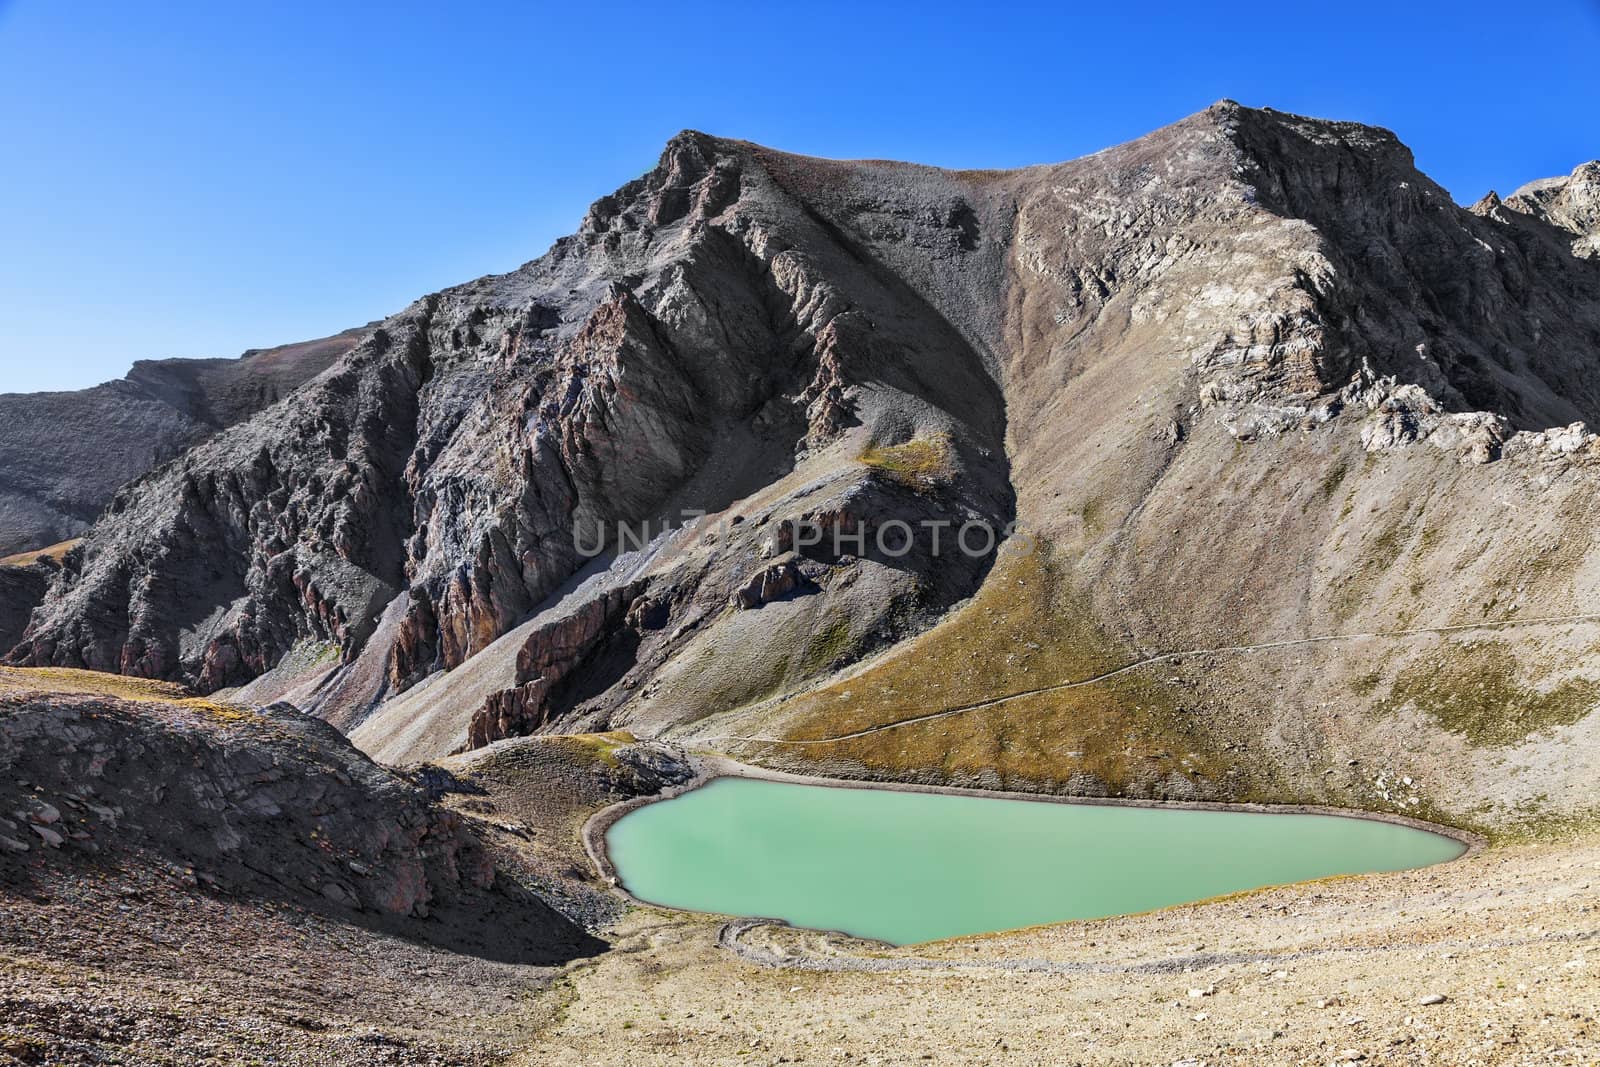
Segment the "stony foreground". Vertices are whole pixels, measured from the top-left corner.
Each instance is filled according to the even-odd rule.
[[[0,892],[0,1063],[212,1064],[773,1064],[777,1063],[1208,1064],[1591,1064],[1600,1059],[1600,836],[1496,848],[1438,868],[1285,887],[1157,913],[895,949],[814,933],[754,925],[638,907],[605,930],[608,952],[558,968],[502,963],[338,921],[283,901],[231,898],[158,870],[123,871]],[[581,876],[577,832],[583,813],[616,798],[583,777],[571,756],[543,788],[516,779],[515,765],[563,756],[502,746],[475,780],[489,788],[465,801],[486,826],[506,825],[498,862],[545,872],[547,883]],[[535,811],[553,833],[503,821]]]
[[[1600,1060],[1600,838],[1497,849],[1440,868],[1287,887],[1129,918],[1079,923],[863,955],[828,937],[763,928],[746,935],[746,950],[757,956],[791,954],[790,966],[761,965],[719,948],[717,921],[641,911],[624,923],[616,950],[572,975],[564,1012],[515,1064],[847,1063],[1130,1064],[1591,1064]],[[872,968],[861,971],[815,971],[795,964]]]
[[[580,838],[593,813],[684,778],[682,756],[621,734],[512,739],[403,777],[365,761],[337,735],[270,708],[258,714],[176,695],[170,686],[79,672],[12,672],[0,678],[0,755],[10,754],[0,818],[12,844],[0,862],[0,1064],[741,1064],[766,1063],[1318,1064],[1332,1062],[1471,1064],[1595,1063],[1600,1056],[1600,833],[1491,848],[1438,868],[1272,889],[1160,912],[898,949],[787,928],[626,906],[593,871]],[[379,883],[418,862],[407,843],[372,848],[345,819],[350,809],[423,825],[430,906],[405,917],[296,888],[321,884],[323,865],[349,848],[368,849],[357,884]],[[492,862],[493,886],[480,894],[449,884],[442,843]],[[278,816],[259,823],[261,788],[276,789]],[[145,758],[178,744],[189,754],[151,770]]]
[[[235,1064],[489,1063],[526,1044],[537,1018],[522,1011],[567,962],[607,948],[584,929],[620,910],[572,869],[572,857],[533,828],[509,820],[476,784],[437,768],[406,775],[371,763],[329,726],[281,706],[250,710],[184,696],[167,685],[83,672],[0,671],[0,1063]],[[540,767],[547,790],[570,809],[612,802],[638,779],[610,750],[553,745]]]

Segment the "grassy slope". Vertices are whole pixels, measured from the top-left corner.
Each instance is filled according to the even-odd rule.
[[[1028,696],[946,718],[828,744],[774,746],[776,755],[791,755],[808,762],[848,760],[877,775],[934,767],[951,779],[993,774],[1005,785],[1071,789],[1076,792],[1187,794],[1204,789],[1194,779],[1216,775],[1219,764],[1201,720],[1183,711],[1181,696],[1156,674],[1135,672],[1096,685]],[[1006,554],[976,597],[939,626],[866,669],[792,700],[788,738],[815,741],[993,698],[1092,677],[1137,658],[1138,653],[1111,640],[1096,627],[1045,547],[1035,552]]]
[[[0,666],[0,699],[31,693],[46,693],[110,697],[145,704],[173,705],[203,712],[215,718],[232,721],[254,717],[249,710],[239,706],[194,696],[184,687],[168,682],[101,672],[64,668],[24,668]]]
[[[0,559],[0,566],[29,566],[43,559],[60,560],[73,548],[82,542],[80,538],[63,541],[35,550],[17,553]]]

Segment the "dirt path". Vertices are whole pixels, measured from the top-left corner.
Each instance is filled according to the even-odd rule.
[[[786,929],[788,924],[768,919],[734,919],[719,929],[717,945],[748,962],[767,967],[829,972],[992,971],[1045,974],[1108,975],[1162,974],[1173,975],[1250,964],[1282,965],[1327,956],[1349,956],[1423,951],[1424,946],[1403,943],[1328,946],[1280,951],[1211,952],[1118,962],[1016,958],[955,959],[916,956],[800,955],[750,944],[746,936],[766,928]],[[1553,951],[1557,946],[1600,942],[1600,930],[1551,932],[1531,937],[1432,941],[1425,946],[1427,952],[1527,948],[1543,945]]]
[[[1092,677],[1014,692],[1009,694],[825,738],[800,740],[787,738],[720,735],[700,738],[704,741],[732,741],[800,746],[839,743],[901,727],[934,721],[968,712],[997,706],[1017,699],[1093,685],[1154,664],[1194,656],[1218,654],[1239,654],[1328,643],[1428,635],[1581,622],[1600,622],[1600,612],[1570,615],[1506,620],[1455,625],[1320,636],[1252,644],[1189,649],[1162,653],[1142,658]]]

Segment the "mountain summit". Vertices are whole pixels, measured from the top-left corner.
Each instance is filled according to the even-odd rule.
[[[1583,613],[1596,602],[1600,395],[1600,259],[1593,258],[1593,168],[1460,209],[1388,131],[1223,103],[1136,141],[1073,162],[1008,171],[949,171],[903,163],[809,159],[690,131],[673,138],[652,171],[593,204],[578,231],[523,268],[429,295],[365,333],[328,371],[121,490],[54,582],[9,661],[110,670],[293,703],[327,717],[381,759],[411,761],[545,729],[619,729],[717,741],[773,763],[824,761],[832,772],[1135,795],[1354,801],[1507,820],[1527,804],[1564,810],[1588,803],[1590,713],[1600,690]],[[1538,748],[1540,772],[1508,785],[1504,757]],[[946,532],[943,552],[921,535],[901,554],[895,527]],[[960,529],[995,531],[979,551],[950,550]],[[1489,689],[1507,698],[1488,708],[1460,695]]]

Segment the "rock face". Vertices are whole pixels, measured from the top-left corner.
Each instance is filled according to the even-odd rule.
[[[1539,614],[1574,615],[1600,591],[1592,547],[1600,408],[1600,261],[1581,255],[1590,171],[1459,209],[1388,131],[1223,104],[1085,160],[1000,173],[808,159],[690,132],[673,139],[653,171],[595,203],[578,232],[519,270],[431,295],[384,322],[325,375],[121,493],[53,588],[11,657],[18,662],[113,669],[216,689],[250,681],[329,717],[384,760],[424,758],[528,730],[684,730],[750,718],[769,736],[787,713],[774,702],[882,646],[922,632],[975,591],[1003,603],[1044,580],[1061,594],[1042,624],[1070,615],[1077,667],[1116,666],[1160,649],[1221,647]],[[1090,721],[1143,729],[1154,704],[1198,703],[1219,710],[1219,726],[1185,725],[1195,755],[1254,747],[1279,792],[1329,746],[1386,748],[1400,718],[1433,715],[1398,684],[1411,647],[1388,658],[1359,706],[1394,700],[1383,727],[1329,716],[1310,696],[1342,671],[1326,645],[1284,667],[1236,654],[1183,701],[1137,697],[1078,719],[998,726],[972,743],[992,764]],[[1040,686],[1025,634],[984,668],[988,696]],[[1049,779],[1116,788],[1066,744],[1039,759]],[[1140,773],[1174,795],[1242,795],[1248,783],[1199,784],[1180,766]],[[894,774],[952,766],[937,739],[896,748]],[[1527,692],[1579,683],[1584,664],[1545,656]],[[1039,547],[1050,564],[1024,577],[996,565],[997,545]],[[922,669],[927,701],[953,701],[955,665]],[[1462,731],[1435,723],[1409,732],[1444,753]]]
[[[57,569],[54,561],[43,560],[27,566],[0,565],[0,646],[11,647],[22,637],[34,608],[42,600]]]
[[[1521,187],[1505,200],[1505,207],[1527,214],[1565,230],[1576,236],[1571,248],[1575,255],[1590,259],[1600,256],[1600,159],[1579,165],[1569,176],[1535,181]]]
[[[0,557],[77,537],[91,524],[122,485],[167,461],[219,429],[245,420],[321,372],[356,343],[363,331],[351,330],[329,338],[246,353],[237,359],[139,361],[125,378],[81,391],[0,395]]]
[[[551,716],[551,696],[557,685],[590,656],[597,642],[618,629],[625,611],[630,625],[638,626],[646,609],[641,584],[619,587],[584,603],[578,610],[531,632],[518,650],[514,686],[490,695],[481,709],[475,713],[468,728],[467,748],[478,748],[503,738],[529,735],[546,725]]]
[[[751,609],[788,594],[801,586],[805,579],[802,575],[797,554],[787,553],[760,569],[744,586],[736,590],[730,598],[730,605],[742,609]]]
[[[806,208],[781,160],[751,146],[684,133],[649,174],[595,205],[580,231],[519,271],[432,295],[384,323],[333,368],[284,404],[206,442],[119,495],[14,654],[17,663],[82,666],[185,681],[207,691],[251,680],[303,641],[334,643],[348,662],[360,652],[386,605],[403,596],[405,609],[385,654],[390,691],[402,691],[439,669],[456,669],[522,621],[586,562],[582,544],[614,552],[629,527],[679,519],[685,510],[728,512],[723,532],[710,531],[651,584],[667,612],[655,634],[696,627],[747,578],[768,527],[848,503],[863,518],[922,513],[956,525],[974,518],[1001,528],[1010,518],[1001,391],[989,374],[988,339],[962,333],[907,284]],[[903,557],[880,552],[868,545],[839,566],[839,589],[804,606],[808,616],[852,614],[851,642],[877,643],[972,591],[993,555],[963,556],[937,565],[924,548]],[[855,460],[865,447],[936,437],[950,441],[950,477],[932,491],[911,487]],[[943,217],[915,222],[952,257],[973,240],[952,184]],[[626,641],[605,643],[619,673],[628,674]],[[776,494],[745,515],[736,503],[765,488]]]
[[[460,816],[433,803],[424,787],[371,763],[328,725],[282,705],[246,712],[228,709],[13,691],[0,696],[0,865],[11,865],[0,877],[25,876],[29,864],[56,856],[85,863],[166,863],[184,879],[217,891],[279,898],[459,949],[528,963],[560,960],[601,947],[515,882],[499,875],[489,854]]]

